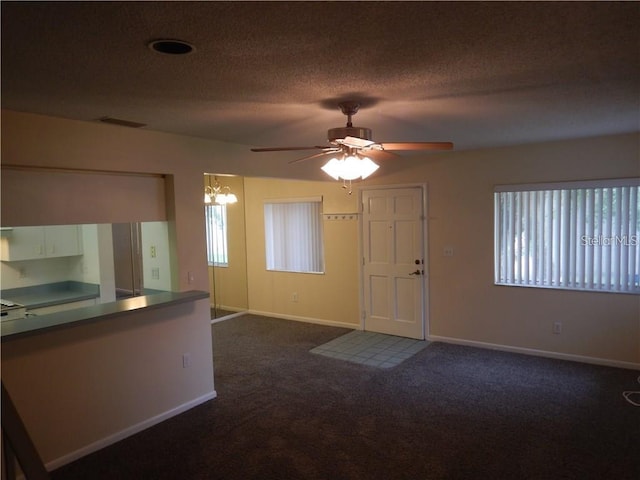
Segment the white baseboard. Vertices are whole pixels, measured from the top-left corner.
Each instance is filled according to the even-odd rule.
[[[586,363],[628,369],[640,370],[640,363],[613,360],[579,355],[570,354],[520,347],[509,346],[469,340],[459,339],[458,338],[430,335],[427,339],[433,342],[440,342],[503,351],[550,358]]]
[[[565,360],[627,369],[640,370],[640,363],[629,362],[571,354],[519,347],[448,337],[432,335],[428,335],[427,340],[434,342],[438,341],[441,342],[509,352]],[[235,317],[246,313],[264,316],[274,318],[278,318],[316,324],[346,328],[357,330],[362,330],[362,325],[314,318],[253,310],[249,310],[236,315],[224,317],[216,321],[220,321]],[[212,320],[213,324],[216,320]]]
[[[242,313],[246,312],[246,308],[233,306],[221,305],[210,304],[210,308],[213,309],[217,308],[228,311],[235,312],[242,312]]]
[[[248,310],[247,313],[257,315],[275,318],[297,321],[301,322],[318,324],[322,325],[361,330],[361,324],[356,324],[315,318],[291,315],[253,310]]]
[[[246,314],[249,311],[243,310],[245,311],[241,311],[221,317],[213,319],[212,319],[210,323],[213,324],[232,319]]]
[[[134,425],[99,440],[70,453],[46,463],[45,467],[47,471],[51,471],[101,449],[106,447],[155,425],[161,422],[177,415],[205,402],[216,398],[217,394],[214,390],[202,396]]]
[[[628,362],[556,352],[534,349],[496,344],[484,342],[432,335],[427,335],[427,341],[448,343],[509,352],[551,358],[593,364],[627,369],[640,370],[640,363]],[[361,330],[363,326],[344,322],[339,322],[321,319],[253,310],[248,310],[247,313],[269,317],[339,327],[357,330]]]

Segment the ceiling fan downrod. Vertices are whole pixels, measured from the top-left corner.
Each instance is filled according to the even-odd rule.
[[[358,102],[349,101],[339,102],[339,106],[343,114],[347,116],[347,127],[350,128],[352,127],[352,116],[357,113],[360,106]]]
[[[333,128],[328,130],[328,139],[330,143],[336,144],[335,140],[339,139],[341,140],[347,137],[355,137],[366,140],[372,140],[372,133],[371,129],[364,127],[354,127],[352,123],[352,116],[356,114],[360,106],[359,102],[349,101],[339,102],[339,106],[343,114],[347,116],[347,122],[346,127]]]

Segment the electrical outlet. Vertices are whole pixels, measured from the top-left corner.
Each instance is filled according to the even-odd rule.
[[[557,321],[559,322],[554,322],[553,327],[553,333],[556,334],[561,334],[562,332],[562,322]]]
[[[150,249],[150,254],[151,258],[156,258],[157,254],[156,246],[151,246]]]
[[[451,246],[446,246],[443,251],[443,255],[447,257],[451,257],[454,256],[454,248]]]
[[[182,362],[183,368],[189,368],[191,365],[191,360],[190,353],[184,353],[182,357]]]
[[[21,267],[19,270],[19,278],[26,278],[26,276],[27,276],[25,267]]]
[[[292,295],[292,302],[294,303],[298,303],[298,293],[296,292],[295,291]]]

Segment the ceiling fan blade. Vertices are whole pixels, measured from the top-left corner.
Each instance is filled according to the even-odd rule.
[[[389,160],[400,158],[400,155],[394,153],[390,151],[386,151],[375,149],[371,149],[362,152],[362,156],[363,155],[372,159],[372,160],[376,160],[380,161]]]
[[[325,149],[325,151],[307,156],[290,161],[289,164],[292,164],[308,160],[325,155],[327,155],[339,152],[342,149],[333,148],[329,148],[331,149]]]
[[[308,150],[322,149],[331,148],[326,146],[309,146],[305,147],[275,147],[255,148],[251,148],[251,151],[256,152],[262,152],[285,151]]]
[[[453,149],[453,142],[385,142],[380,144],[384,150],[398,151],[421,150],[449,150]]]

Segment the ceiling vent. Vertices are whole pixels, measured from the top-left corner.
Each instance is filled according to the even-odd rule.
[[[152,50],[159,53],[169,55],[184,55],[192,53],[195,49],[194,46],[182,40],[172,39],[157,39],[159,40],[154,40],[148,43],[148,47]]]

